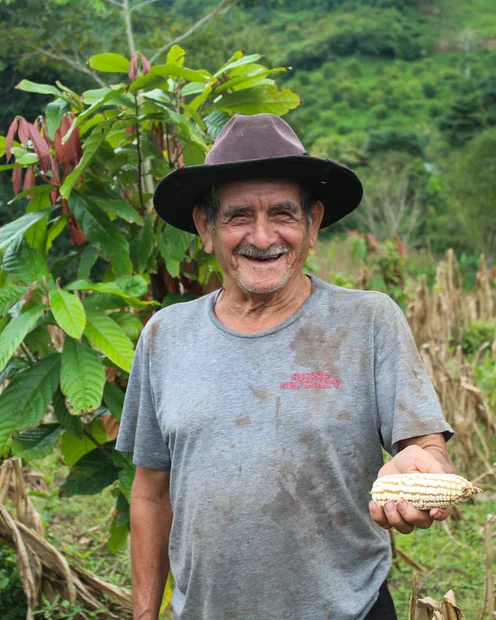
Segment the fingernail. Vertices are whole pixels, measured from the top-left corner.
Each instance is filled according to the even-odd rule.
[[[397,503],[397,507],[401,510],[405,510],[407,507],[407,502],[405,500],[401,500],[401,501]]]
[[[387,512],[391,513],[394,511],[395,507],[394,502],[390,501],[389,501],[385,504],[385,508]]]
[[[369,502],[369,511],[370,509],[373,513],[374,512],[377,510],[377,505],[374,501],[370,501],[372,502]]]
[[[436,510],[433,514],[432,512],[431,518],[437,518],[442,515],[442,511],[440,510]]]

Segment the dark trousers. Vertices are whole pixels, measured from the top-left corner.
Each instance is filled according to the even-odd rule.
[[[378,599],[364,620],[397,620],[397,616],[392,598],[387,587],[387,581],[384,581],[379,590],[379,595]]]

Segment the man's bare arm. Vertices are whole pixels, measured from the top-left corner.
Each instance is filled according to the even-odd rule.
[[[131,556],[134,610],[134,620],[157,620],[167,577],[170,568],[168,552],[169,539],[172,520],[172,510],[169,490],[170,472],[142,468],[138,466],[132,489],[130,508],[131,530]]]

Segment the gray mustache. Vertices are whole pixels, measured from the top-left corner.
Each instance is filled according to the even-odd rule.
[[[245,248],[239,248],[236,252],[236,254],[247,257],[252,258],[257,258],[264,259],[273,258],[282,254],[287,254],[290,250],[286,247],[270,247],[265,250],[259,249],[253,246],[249,246]]]

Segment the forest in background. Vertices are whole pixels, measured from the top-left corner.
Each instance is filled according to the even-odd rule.
[[[235,2],[224,1],[218,13],[181,42],[192,64],[212,69],[223,63],[233,49],[263,53],[266,65],[292,67],[277,80],[297,92],[304,102],[287,116],[311,154],[341,161],[356,171],[365,183],[365,197],[359,210],[324,234],[330,235],[350,228],[372,233],[382,240],[398,235],[409,248],[425,248],[438,256],[452,246],[468,267],[476,268],[478,255],[484,251],[492,264],[496,250],[496,11],[491,0],[450,2],[446,0],[257,0]],[[102,79],[85,64],[90,55],[111,50],[130,57],[125,25],[120,9],[106,0],[47,0],[41,12],[37,0],[0,0],[0,135],[5,135],[12,118],[18,113],[33,121],[47,101],[46,97],[14,90],[20,79],[52,84],[58,79],[77,91],[102,86]],[[204,0],[157,0],[132,13],[136,48],[151,57],[218,7],[218,3]],[[21,213],[21,205],[7,206],[11,193],[8,174],[1,174],[0,223],[9,221]]]

